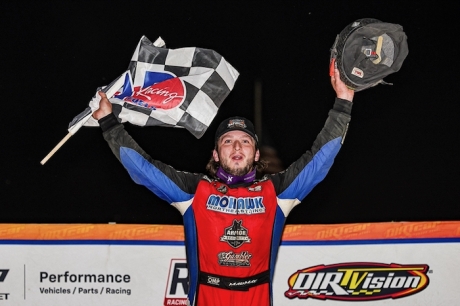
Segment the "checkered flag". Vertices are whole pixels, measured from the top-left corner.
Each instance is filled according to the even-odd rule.
[[[98,89],[106,92],[113,107],[113,112],[121,122],[128,122],[140,126],[161,126],[185,128],[197,138],[202,137],[217,113],[218,109],[233,88],[239,73],[219,54],[212,50],[194,47],[175,49],[168,49],[164,47],[164,41],[160,38],[153,43],[144,36],[140,40],[131,60],[127,71],[109,85]],[[98,126],[97,121],[89,115],[99,107],[100,96],[96,92],[87,109],[73,119],[69,126],[69,133],[77,126]]]
[[[194,47],[175,49],[167,49],[163,40],[159,37],[153,44],[143,35],[136,49],[127,70],[111,83],[96,90],[105,92],[112,105],[113,112],[120,122],[128,122],[141,126],[163,126],[185,128],[199,139],[205,132],[217,113],[218,109],[233,88],[239,73],[219,54],[212,50]],[[83,126],[99,126],[98,122],[92,117],[92,112],[99,108],[100,97],[96,92],[86,109],[72,120],[69,125],[67,134],[40,163],[44,165],[65,142]]]

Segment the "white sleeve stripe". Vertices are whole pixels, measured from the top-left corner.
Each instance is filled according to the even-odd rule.
[[[194,197],[186,201],[180,202],[174,202],[170,204],[175,207],[183,216],[187,210],[191,205],[193,201]]]
[[[293,199],[283,199],[277,198],[277,201],[279,206],[283,212],[286,218],[294,207],[301,203],[297,198]]]

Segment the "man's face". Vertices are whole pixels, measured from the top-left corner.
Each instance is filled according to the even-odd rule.
[[[242,131],[236,130],[237,131],[232,131],[225,134],[220,137],[217,143],[217,151],[213,150],[213,157],[216,162],[219,162],[223,170],[232,175],[241,176],[247,174],[252,170],[254,161],[259,161],[260,151],[255,149],[255,140],[248,134]]]

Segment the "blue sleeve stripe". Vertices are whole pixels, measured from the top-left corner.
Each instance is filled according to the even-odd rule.
[[[332,140],[327,143],[315,154],[313,158],[300,172],[287,189],[278,196],[281,199],[297,199],[301,200],[305,198],[316,185],[324,179],[332,165],[335,157],[338,153],[341,147],[341,137]]]
[[[122,163],[127,170],[133,180],[138,184],[143,185],[160,198],[171,204],[174,202],[182,202],[191,199],[194,195],[186,193],[175,184],[172,180],[156,167],[137,152],[131,148],[120,147],[120,158]]]
[[[286,218],[285,218],[284,214],[279,206],[277,206],[274,223],[273,228],[273,233],[271,246],[270,267],[271,274],[270,275],[270,279],[273,279],[278,251],[280,244],[284,226]]]
[[[184,219],[184,223],[185,241],[186,247],[187,261],[189,272],[189,298],[193,305],[194,295],[196,291],[198,284],[198,278],[199,266],[198,255],[197,236],[195,218],[194,213],[192,209],[187,209],[183,217]]]

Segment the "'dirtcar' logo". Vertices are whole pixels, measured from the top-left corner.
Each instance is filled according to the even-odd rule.
[[[297,298],[303,299],[312,298],[324,300],[327,299],[349,301],[357,301],[378,300],[391,298],[395,299],[405,297],[420,292],[428,286],[429,280],[426,274],[428,270],[428,265],[408,265],[358,262],[356,263],[344,263],[328,265],[320,265],[299,270],[290,276],[288,280],[289,288],[284,295],[290,299]]]

